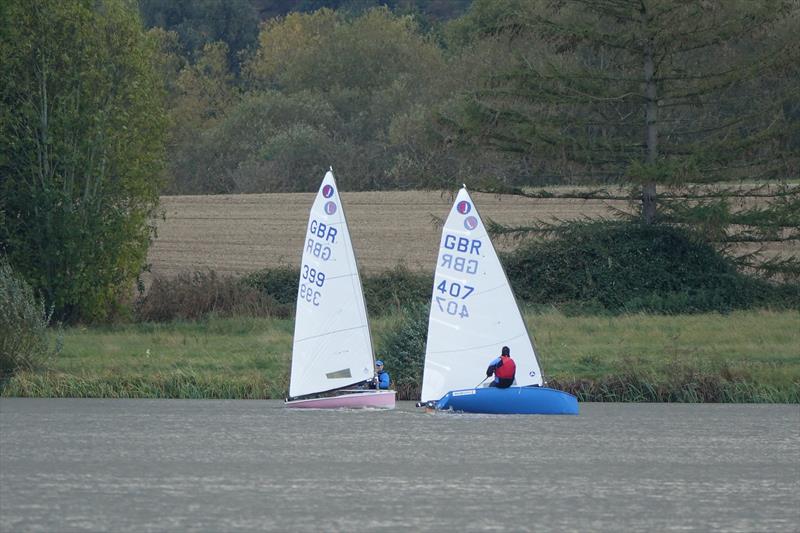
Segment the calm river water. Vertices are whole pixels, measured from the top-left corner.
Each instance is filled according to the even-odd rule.
[[[406,530],[439,531],[800,531],[800,405],[582,404],[579,417],[495,416],[424,412],[403,401],[395,411],[287,411],[279,401],[238,401],[2,399],[0,403],[0,532],[25,531],[383,531]]]

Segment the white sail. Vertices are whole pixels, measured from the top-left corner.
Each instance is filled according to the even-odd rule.
[[[517,365],[516,386],[541,385],[543,381],[534,348],[505,273],[480,217],[466,189],[461,188],[443,228],[433,286],[421,397],[422,401],[438,400],[449,391],[476,387],[485,375],[485,371],[492,359],[500,355],[502,346],[508,346]]]
[[[344,387],[373,377],[373,352],[362,288],[343,208],[332,172],[327,172],[320,187],[311,210],[304,242],[297,302],[289,396],[297,397]]]

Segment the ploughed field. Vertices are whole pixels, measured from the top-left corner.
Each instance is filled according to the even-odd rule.
[[[282,266],[299,267],[309,211],[316,193],[275,193],[267,194],[188,196],[167,196],[160,198],[164,218],[157,221],[158,234],[148,253],[153,275],[172,276],[185,271],[210,270],[225,274],[239,274]],[[454,197],[450,192],[424,191],[352,192],[342,191],[342,198],[357,258],[362,270],[373,273],[393,268],[400,264],[417,271],[433,271],[440,239],[441,221],[447,216]],[[471,194],[485,223],[491,220],[508,225],[524,225],[539,221],[573,220],[583,218],[612,217],[615,209],[629,212],[639,207],[624,200],[594,200],[555,198],[528,198],[478,193]],[[800,255],[800,242],[776,243],[767,244],[765,252],[768,256],[780,252]],[[502,240],[494,242],[500,250],[509,250],[514,242]]]

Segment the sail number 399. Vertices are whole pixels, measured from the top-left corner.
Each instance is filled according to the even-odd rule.
[[[304,283],[300,283],[299,300],[304,300],[318,307],[320,304],[321,293],[310,286],[307,287]]]
[[[301,281],[299,289],[299,299],[304,300],[316,306],[320,306],[320,300],[322,295],[316,288],[320,288],[324,285],[326,277],[324,273],[308,266],[309,265],[303,265],[302,274],[302,279],[308,281],[308,286],[305,282]]]
[[[311,268],[307,265],[303,265],[302,278],[309,281],[309,283],[314,284],[320,287],[324,286],[325,279],[326,277],[324,273],[315,269],[316,268]]]

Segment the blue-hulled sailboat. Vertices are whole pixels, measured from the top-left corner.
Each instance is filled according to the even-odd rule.
[[[464,186],[459,192],[443,228],[435,274],[429,321],[422,390],[420,404],[440,410],[498,414],[579,414],[576,396],[546,387],[532,342],[506,275],[471,197]],[[506,389],[475,385],[484,375],[489,362],[500,354],[501,346],[508,346],[517,367],[514,385]]]

